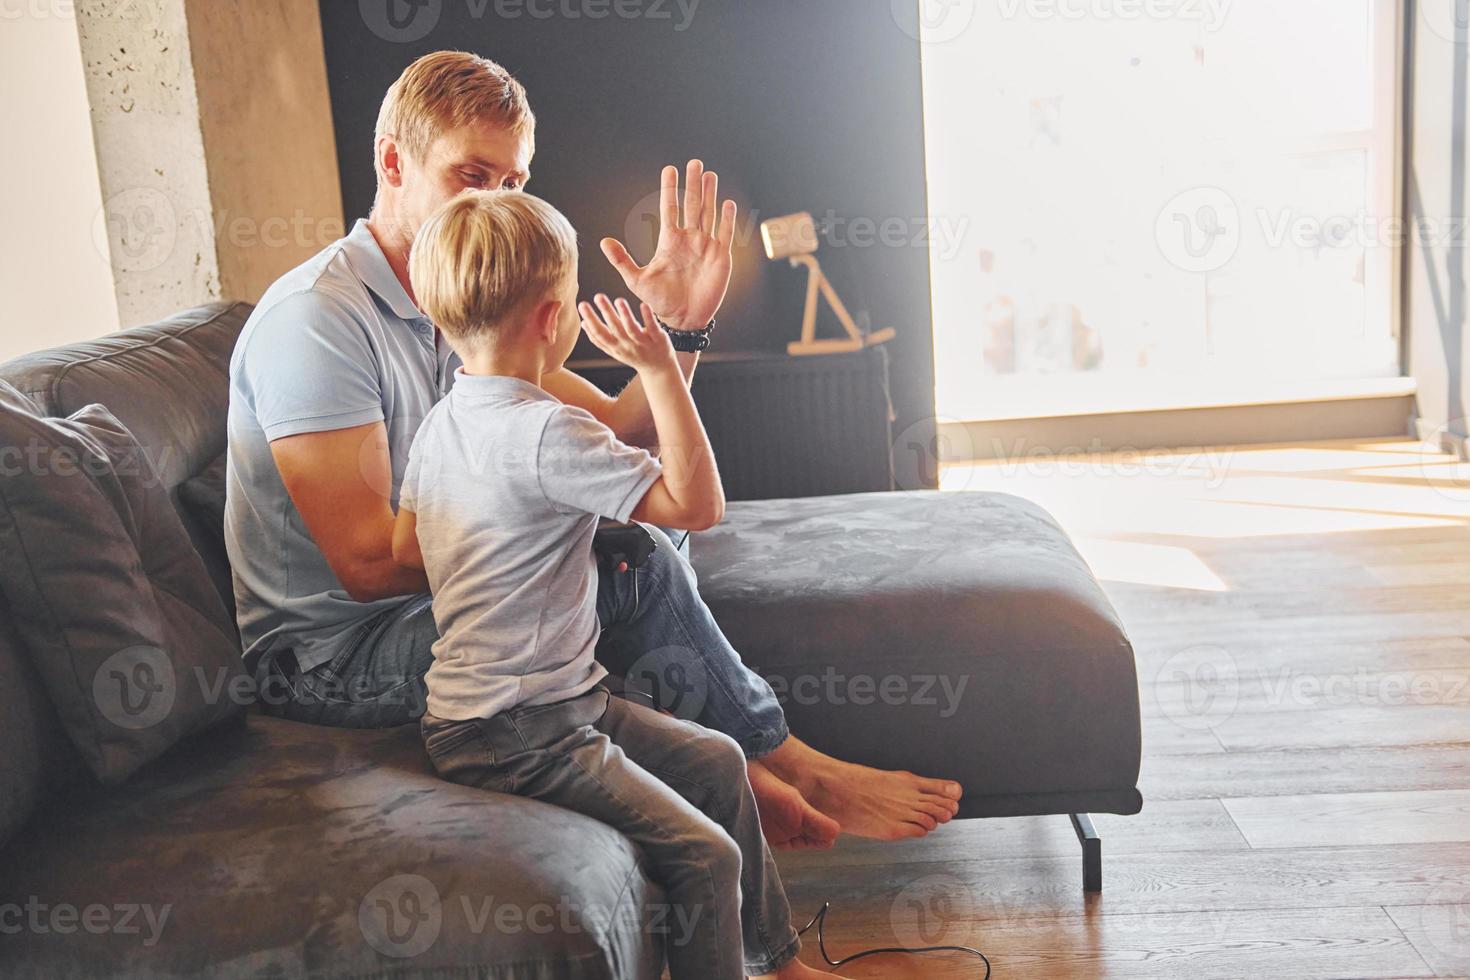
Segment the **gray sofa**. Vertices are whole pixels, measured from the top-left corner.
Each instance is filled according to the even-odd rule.
[[[87,775],[5,607],[0,605],[0,952],[0,976],[657,977],[662,959],[659,895],[626,839],[590,819],[535,802],[454,786],[435,778],[413,729],[346,731],[299,725],[252,712],[185,740],[118,787],[104,791]],[[1005,494],[893,493],[731,504],[724,524],[691,542],[702,591],[738,650],[785,695],[791,728],[818,747],[862,763],[955,777],[967,787],[960,817],[1070,814],[1084,845],[1087,888],[1100,887],[1097,843],[1085,813],[1137,813],[1140,731],[1134,653],[1112,607],[1063,531],[1038,506]],[[165,322],[10,361],[0,374],[55,417],[100,401],[163,463],[161,477],[173,491],[224,453],[227,361],[249,306],[220,304],[185,312]],[[193,542],[217,584],[229,581],[218,527],[182,506]]]

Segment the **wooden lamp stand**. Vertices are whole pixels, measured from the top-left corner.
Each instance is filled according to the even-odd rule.
[[[894,328],[887,328],[865,335],[859,329],[813,254],[801,254],[789,257],[792,267],[805,265],[809,271],[801,340],[788,344],[788,354],[793,355],[811,355],[850,352],[888,341],[896,335]],[[847,334],[846,338],[832,339],[816,339],[816,329],[819,291],[831,307]]]
[[[788,258],[793,268],[805,265],[809,271],[801,340],[788,344],[788,355],[816,355],[857,351],[892,339],[895,335],[895,329],[887,328],[866,335],[861,332],[820,266],[815,256],[819,243],[815,219],[809,212],[801,212],[762,222],[761,233],[767,257],[773,261]],[[819,292],[825,297],[847,334],[845,338],[817,340],[816,323]]]

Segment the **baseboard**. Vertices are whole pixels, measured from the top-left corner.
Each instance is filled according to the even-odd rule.
[[[1470,436],[1456,432],[1443,425],[1435,426],[1430,419],[1416,418],[1413,423],[1416,438],[1423,442],[1435,442],[1444,451],[1455,455],[1462,460],[1470,460]]]
[[[946,422],[939,425],[944,462],[1011,458],[1039,453],[1060,455],[1129,451],[1146,452],[1193,447],[1282,443],[1349,438],[1407,438],[1412,431],[1414,396],[1410,391],[1390,394],[1275,403],[1247,404],[1084,415]]]

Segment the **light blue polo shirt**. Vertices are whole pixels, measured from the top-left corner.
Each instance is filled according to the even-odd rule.
[[[268,443],[285,436],[335,430],[384,421],[392,467],[392,487],[382,487],[395,511],[413,437],[431,408],[451,388],[459,360],[405,291],[365,222],[360,219],[349,234],[282,277],[267,290],[240,334],[231,359],[225,536],[233,574],[238,623],[247,657],[293,649],[302,670],[310,670],[352,644],[365,621],[412,598],[405,596],[360,603],[348,595],[316,545],[282,483]]]

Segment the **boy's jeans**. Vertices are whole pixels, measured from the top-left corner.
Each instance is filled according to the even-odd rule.
[[[613,675],[627,678],[626,696],[731,736],[752,760],[771,752],[789,736],[783,711],[770,685],[743,664],[698,594],[693,569],[662,530],[649,526],[659,548],[638,572],[619,573],[599,563],[598,615],[603,628],[596,656]],[[423,677],[432,661],[431,645],[438,638],[429,595],[419,595],[361,625],[334,660],[299,675],[281,658],[267,655],[255,666],[262,707],[266,712],[305,722],[355,728],[391,727],[417,720],[425,711]]]
[[[440,776],[456,783],[538,799],[588,815],[622,832],[640,848],[650,878],[662,887],[669,904],[665,945],[672,980],[743,980],[744,976],[771,973],[795,956],[800,947],[774,861],[765,844],[741,749],[727,736],[611,695],[600,685],[581,697],[545,705],[518,707],[486,719],[451,721],[424,715],[421,728],[427,750]]]

